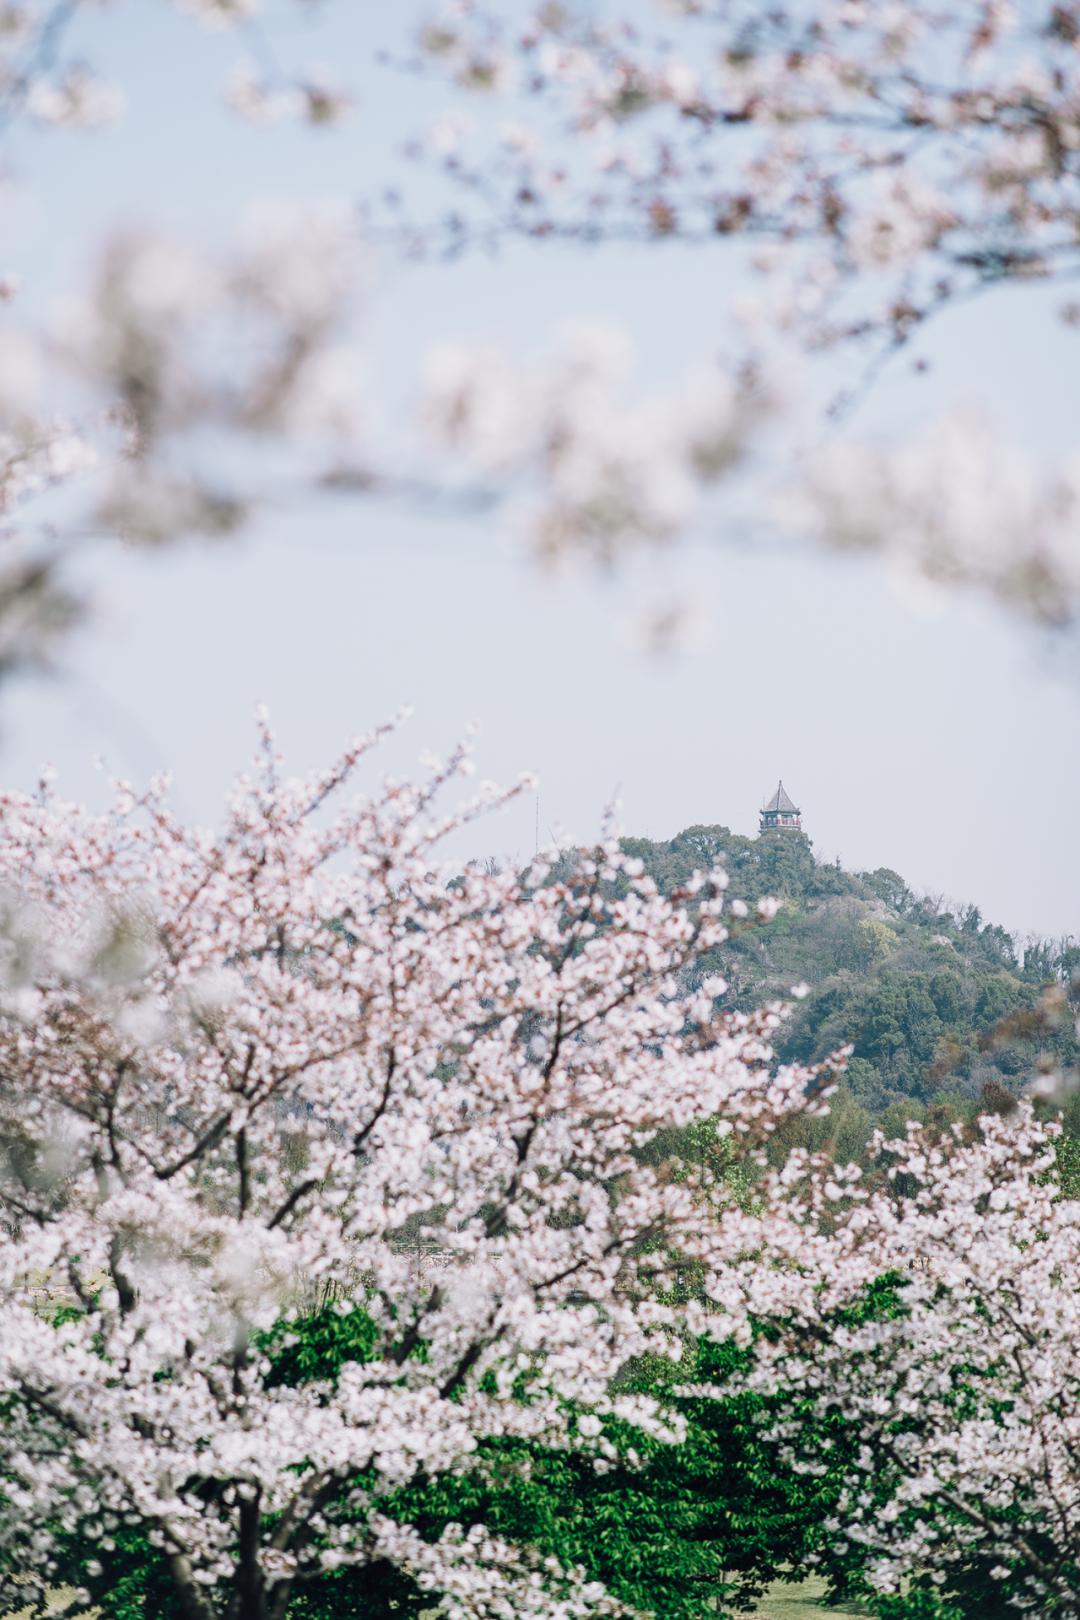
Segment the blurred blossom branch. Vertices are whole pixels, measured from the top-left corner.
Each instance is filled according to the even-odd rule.
[[[461,188],[461,208],[413,236],[415,250],[436,249],[479,228],[536,239],[771,240],[775,249],[758,257],[758,269],[780,271],[787,291],[772,313],[818,343],[878,336],[907,341],[933,311],[982,284],[1074,275],[1080,198],[1080,102],[1076,93],[1080,8],[1047,0],[1020,9],[992,0],[967,7],[943,0],[880,6],[841,0],[798,6],[680,0],[650,8],[595,8],[558,0],[529,11],[493,4],[448,4],[420,30],[408,67],[436,74],[460,91],[503,104],[474,127],[438,125],[415,147]]]
[[[664,543],[676,538],[692,519],[704,493],[738,468],[775,403],[763,378],[750,367],[734,374],[704,369],[666,396],[652,395],[639,405],[622,398],[633,367],[633,351],[626,334],[617,328],[579,326],[569,331],[547,362],[528,371],[502,352],[446,345],[430,354],[424,413],[446,446],[490,480],[521,480],[533,491],[530,525],[536,550],[547,559],[580,550],[604,562],[616,561],[631,542]]]
[[[953,416],[919,437],[891,448],[836,441],[812,457],[807,472],[782,503],[783,517],[825,543],[843,550],[878,552],[892,561],[941,583],[973,585],[1046,625],[1071,623],[1080,607],[1080,458],[1074,455],[1049,474],[1014,445],[1002,440],[976,419]]]
[[[428,227],[365,207],[260,212],[231,250],[209,252],[136,230],[102,243],[93,279],[54,320],[29,327],[14,280],[0,283],[0,673],[42,659],[81,610],[69,563],[87,532],[155,545],[185,534],[229,535],[287,482],[509,513],[542,559],[581,555],[610,565],[641,545],[667,546],[689,530],[730,526],[736,482],[782,415],[775,339],[815,348],[871,344],[870,372],[955,301],[1005,283],[1062,279],[1080,273],[1080,107],[1075,92],[1080,9],[1042,3],[1015,17],[1003,4],[868,7],[856,0],[771,10],[696,2],[668,6],[655,26],[555,3],[529,13],[458,3],[423,27],[408,65],[451,86],[454,104],[416,146],[461,193],[462,204]],[[436,344],[390,455],[372,430],[388,413],[361,389],[364,349],[356,334],[366,249],[377,239],[409,254],[451,255],[506,237],[746,243],[760,293],[749,355],[724,366],[714,359],[663,389],[636,385],[626,336],[578,326],[537,361],[482,346]],[[828,446],[794,455],[778,527],[845,549],[878,550],[937,579],[973,585],[1044,623],[1071,622],[1080,599],[1080,544],[1072,464],[1047,475],[961,421],[922,440],[881,451],[836,428]],[[93,128],[122,112],[123,96],[72,53],[84,4],[14,0],[0,10],[0,115]],[[282,68],[256,0],[181,0],[196,21],[233,32],[254,60],[238,69],[227,96],[243,117],[333,123],[348,110],[349,94]],[[497,109],[469,123],[463,104]]]
[[[22,113],[39,123],[93,131],[114,122],[125,110],[126,98],[122,87],[104,81],[73,47],[79,21],[97,8],[94,0],[5,0],[0,10],[0,134]],[[209,29],[237,29],[255,48],[261,67],[240,61],[227,98],[236,111],[259,122],[291,117],[317,126],[335,124],[350,111],[352,97],[317,74],[287,74],[280,70],[259,29],[260,0],[157,0],[163,8],[171,7],[187,13]],[[311,0],[292,0],[298,9],[310,9]]]
[[[355,445],[359,428],[359,393],[347,328],[355,287],[355,246],[345,217],[335,209],[254,212],[232,253],[199,255],[173,240],[145,233],[122,235],[105,246],[92,285],[41,330],[18,325],[12,312],[0,329],[0,510],[5,520],[2,553],[6,604],[22,618],[23,635],[6,634],[7,667],[39,657],[74,605],[63,569],[89,530],[138,543],[159,543],[191,533],[217,535],[237,529],[259,493],[259,473],[226,477],[223,462],[275,442],[294,448],[297,469]],[[29,592],[42,611],[26,612]]]

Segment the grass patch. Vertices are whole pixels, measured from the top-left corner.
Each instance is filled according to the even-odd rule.
[[[747,1620],[827,1620],[836,1616],[866,1616],[865,1609],[857,1605],[825,1606],[822,1601],[826,1587],[824,1579],[814,1577],[798,1583],[779,1582],[774,1584]],[[46,1610],[42,1611],[31,1605],[3,1616],[1,1620],[99,1620],[100,1610],[94,1609],[69,1613],[75,1593],[71,1589],[58,1589],[48,1598]]]
[[[779,1582],[773,1584],[752,1613],[756,1620],[827,1620],[838,1615],[866,1615],[866,1609],[858,1605],[844,1604],[828,1608],[823,1601],[827,1583],[821,1578],[815,1577],[798,1583]]]

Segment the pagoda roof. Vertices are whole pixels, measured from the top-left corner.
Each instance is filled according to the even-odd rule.
[[[785,790],[781,780],[775,792],[762,806],[762,812],[799,813],[798,809]]]

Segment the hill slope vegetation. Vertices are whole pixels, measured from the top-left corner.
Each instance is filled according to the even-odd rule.
[[[734,1009],[748,1010],[771,998],[789,998],[795,985],[808,987],[776,1043],[782,1060],[817,1061],[844,1044],[853,1049],[842,1094],[833,1110],[834,1128],[864,1137],[872,1119],[894,1115],[896,1122],[946,1102],[957,1105],[1019,1092],[1039,1068],[1076,1064],[1075,1009],[1069,1006],[1080,970],[1080,946],[1071,941],[1027,943],[1023,948],[1003,927],[986,922],[974,905],[951,910],[940,900],[918,895],[890,868],[855,874],[816,859],[809,838],[789,829],[748,839],[722,826],[693,826],[665,843],[635,837],[622,841],[667,893],[698,871],[720,861],[730,875],[730,894],[750,903],[770,894],[783,903],[769,926],[736,930],[715,964],[728,982],[727,1000]]]

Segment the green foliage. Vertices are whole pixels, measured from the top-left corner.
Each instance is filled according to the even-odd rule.
[[[106,1547],[97,1539],[71,1537],[62,1551],[57,1584],[87,1590],[93,1603],[111,1620],[174,1620],[177,1613],[175,1589],[164,1557],[149,1545],[143,1530],[119,1526],[111,1531]]]
[[[1056,1170],[1063,1196],[1074,1199],[1080,1198],[1080,1135],[1067,1126],[1055,1146]]]
[[[284,1319],[259,1340],[255,1348],[270,1359],[271,1369],[266,1381],[269,1386],[295,1386],[314,1381],[325,1381],[334,1385],[344,1364],[351,1361],[369,1362],[378,1337],[377,1324],[362,1307],[347,1300],[328,1302],[316,1310],[296,1319]]]
[[[856,1161],[862,1158],[875,1126],[875,1119],[858,1095],[855,1082],[857,1078],[849,1071],[830,1102],[828,1112],[819,1116],[796,1115],[782,1121],[770,1139],[767,1150],[769,1161],[779,1168],[794,1148],[802,1148],[815,1153],[827,1152],[840,1163]],[[861,1060],[855,1059],[852,1068]]]
[[[585,1570],[633,1608],[666,1620],[697,1620],[703,1612],[736,1613],[781,1575],[802,1570],[821,1543],[821,1525],[835,1499],[839,1466],[855,1440],[836,1417],[821,1451],[832,1459],[824,1475],[779,1470],[763,1430],[784,1403],[745,1395],[681,1394],[684,1385],[721,1390],[748,1354],[732,1346],[704,1342],[688,1349],[680,1365],[656,1357],[626,1370],[620,1388],[652,1395],[687,1421],[686,1441],[675,1446],[651,1438],[617,1420],[605,1429],[618,1454],[612,1462],[517,1441],[485,1442],[468,1472],[417,1481],[383,1500],[360,1499],[357,1516],[375,1509],[414,1525],[432,1539],[448,1524],[485,1523],[493,1532]],[[107,1537],[69,1539],[56,1580],[85,1588],[114,1620],[163,1620],[175,1611],[166,1562],[141,1533],[120,1527]],[[344,1363],[370,1354],[371,1324],[362,1308],[343,1313],[331,1305],[275,1327],[260,1346],[283,1382],[334,1381]],[[290,1620],[336,1620],[382,1613],[410,1620],[432,1604],[432,1597],[387,1563],[321,1573],[297,1588],[289,1609]],[[837,1564],[829,1572],[836,1590],[844,1591],[848,1576]]]
[[[877,1597],[873,1604],[873,1612],[881,1620],[972,1620],[973,1611],[961,1609],[951,1602],[943,1599],[939,1591],[929,1585],[917,1584],[904,1594],[896,1596]],[[994,1620],[1003,1612],[999,1609],[974,1611],[980,1615],[985,1614],[987,1620]]]
[[[830,1423],[829,1468],[822,1476],[780,1470],[762,1432],[780,1403],[742,1394],[723,1399],[679,1395],[680,1386],[705,1384],[721,1389],[746,1354],[730,1346],[703,1342],[689,1351],[679,1367],[654,1358],[627,1371],[622,1388],[647,1393],[682,1413],[687,1425],[686,1441],[675,1446],[644,1437],[623,1423],[609,1422],[606,1431],[619,1456],[598,1469],[592,1458],[517,1442],[485,1443],[469,1473],[420,1481],[380,1505],[380,1510],[409,1522],[432,1539],[449,1523],[481,1523],[513,1543],[527,1544],[567,1565],[579,1565],[630,1607],[666,1620],[698,1620],[702,1613],[739,1613],[778,1576],[802,1569],[821,1542],[821,1524],[834,1502],[840,1462],[855,1442],[838,1416]],[[371,1612],[391,1595],[405,1620],[431,1605],[431,1597],[380,1567],[340,1571],[311,1587],[290,1612],[320,1620]],[[831,1571],[838,1591],[846,1579],[838,1566]]]
[[[1042,1061],[1069,1066],[1078,1060],[1073,1020],[1040,1021],[1036,1006],[1047,982],[1067,987],[1080,959],[1080,948],[1067,942],[1031,944],[1020,961],[1015,942],[1003,928],[986,923],[975,906],[951,913],[939,901],[917,897],[898,874],[886,868],[859,875],[816,860],[809,839],[795,830],[746,839],[722,827],[693,826],[666,843],[637,839],[624,841],[666,893],[687,880],[694,870],[721,862],[730,874],[731,894],[752,903],[768,892],[783,900],[781,912],[767,927],[735,927],[732,940],[701,971],[722,973],[729,983],[726,1005],[744,1012],[771,998],[787,996],[800,981],[810,988],[776,1041],[784,1061],[818,1062],[842,1044],[854,1047],[846,1081],[851,1094],[871,1118],[907,1098],[926,1106],[943,1089],[958,1098],[977,1098],[989,1083],[1015,1091]],[[861,1145],[855,1131],[850,1140],[856,1152]]]
[[[650,1395],[685,1420],[686,1438],[675,1446],[650,1438],[620,1421],[608,1420],[605,1433],[615,1448],[615,1459],[600,1459],[507,1439],[482,1444],[468,1472],[418,1480],[386,1498],[371,1497],[366,1479],[352,1511],[361,1521],[373,1509],[409,1523],[432,1539],[448,1525],[483,1523],[494,1533],[570,1565],[579,1565],[631,1608],[662,1620],[689,1620],[742,1613],[778,1578],[798,1578],[813,1567],[826,1577],[830,1601],[862,1600],[879,1620],[984,1620],[1006,1615],[1007,1582],[990,1580],[988,1560],[974,1555],[940,1586],[916,1578],[900,1596],[882,1597],[867,1586],[862,1549],[828,1527],[836,1521],[840,1482],[865,1438],[836,1411],[822,1418],[802,1395],[756,1396],[730,1389],[750,1351],[705,1340],[687,1348],[679,1365],[653,1357],[625,1369],[619,1390]],[[85,1588],[112,1620],[170,1620],[176,1600],[164,1560],[140,1532],[121,1526],[69,1541],[56,1580]],[[260,1344],[277,1378],[286,1383],[334,1382],[346,1362],[370,1356],[373,1326],[364,1309],[327,1305],[279,1324]],[[418,1619],[434,1597],[386,1562],[315,1574],[294,1590],[287,1620]],[[845,1325],[904,1312],[902,1274],[880,1277],[842,1317]],[[768,1434],[778,1424],[798,1437],[798,1451],[816,1465],[810,1472],[785,1464]],[[869,1476],[883,1504],[890,1494],[889,1464],[884,1460]]]

